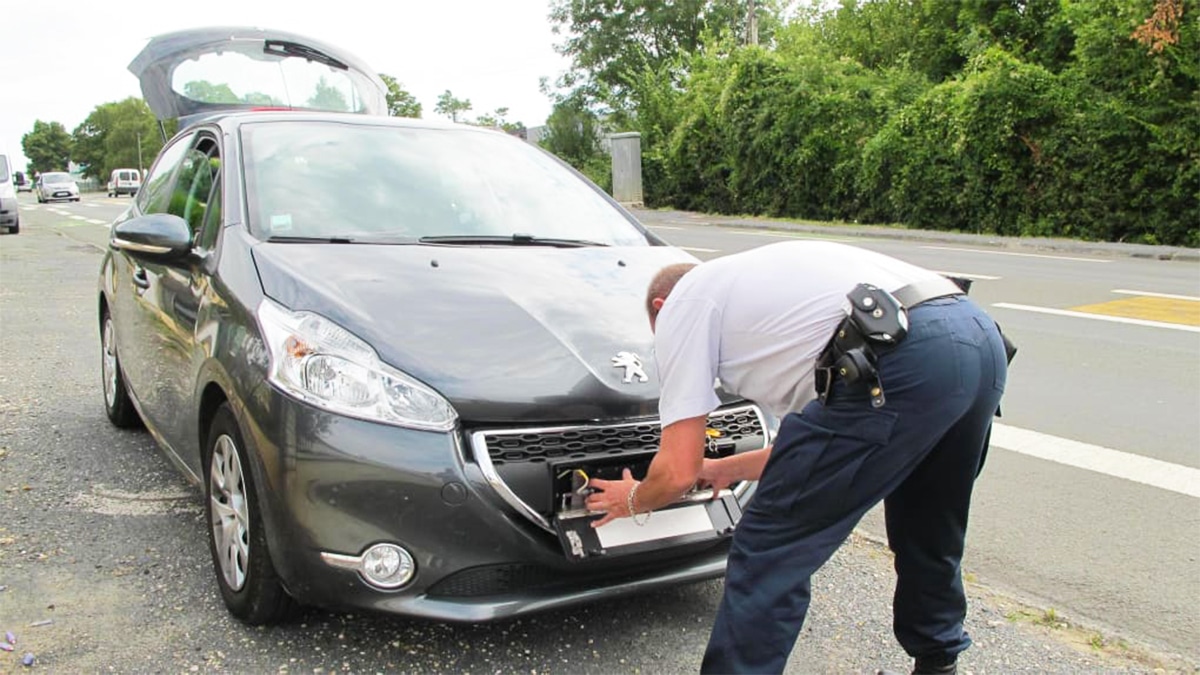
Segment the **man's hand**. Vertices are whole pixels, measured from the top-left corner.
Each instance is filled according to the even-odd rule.
[[[712,499],[717,499],[720,491],[728,487],[739,478],[733,475],[731,464],[727,459],[709,459],[705,458],[703,462],[698,477],[698,486],[713,489]]]
[[[592,512],[604,512],[604,517],[591,523],[592,527],[596,528],[621,517],[627,517],[631,515],[628,508],[628,494],[638,482],[633,479],[630,469],[624,468],[622,480],[613,481],[598,479],[591,479],[587,486],[599,490],[588,496],[585,503],[588,510]]]

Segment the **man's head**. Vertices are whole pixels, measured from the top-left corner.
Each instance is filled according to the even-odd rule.
[[[679,281],[687,272],[696,267],[696,263],[676,263],[662,268],[651,281],[648,288],[646,298],[646,309],[650,320],[652,331],[654,330],[657,316],[670,293]]]

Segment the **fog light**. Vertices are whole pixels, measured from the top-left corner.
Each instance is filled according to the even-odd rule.
[[[401,587],[411,579],[415,571],[415,564],[411,555],[404,549],[394,544],[383,543],[372,546],[362,555],[359,567],[359,572],[367,582],[376,587],[389,589]]]

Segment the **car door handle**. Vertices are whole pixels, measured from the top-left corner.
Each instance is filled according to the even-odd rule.
[[[138,267],[133,271],[132,280],[134,285],[142,289],[149,289],[150,283],[145,268]]]

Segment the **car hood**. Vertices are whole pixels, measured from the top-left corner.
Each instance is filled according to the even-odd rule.
[[[451,247],[330,244],[326,245],[261,243],[252,251],[266,295],[292,310],[309,310],[330,318],[374,346],[382,360],[435,388],[452,403],[466,424],[599,420],[656,415],[659,390],[650,330],[644,308],[644,294],[651,277],[665,264],[695,260],[686,253],[669,247],[598,247],[567,249],[536,247]],[[621,351],[639,356],[647,381],[643,382],[629,369],[613,364]]]

